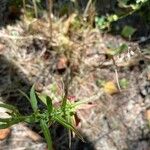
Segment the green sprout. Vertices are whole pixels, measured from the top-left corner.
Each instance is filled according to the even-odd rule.
[[[30,91],[30,95],[29,96],[27,95],[23,92],[21,92],[29,101],[31,105],[33,112],[33,113],[27,116],[24,116],[20,114],[17,108],[11,105],[7,104],[0,104],[0,106],[9,110],[9,113],[10,117],[8,118],[0,118],[0,129],[8,128],[9,127],[15,124],[17,124],[21,122],[25,122],[30,124],[34,123],[38,123],[40,126],[48,146],[48,150],[52,150],[52,140],[50,131],[49,127],[54,123],[56,122],[62,125],[70,131],[74,132],[82,141],[84,141],[83,137],[81,135],[78,130],[74,127],[73,121],[75,113],[76,113],[76,109],[78,109],[78,105],[76,102],[72,102],[67,99],[63,100],[62,105],[55,107],[53,103],[53,99],[50,97],[46,95],[35,92],[35,90],[34,85],[33,85]],[[43,111],[38,108],[38,100],[41,100],[45,106],[45,110],[43,110]],[[65,117],[64,115],[65,113]]]

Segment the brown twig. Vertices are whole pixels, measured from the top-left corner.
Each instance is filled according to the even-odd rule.
[[[36,0],[32,0],[34,8],[35,17],[38,18],[38,12],[37,7]]]
[[[83,15],[84,19],[86,19],[88,11],[92,2],[92,0],[89,0],[84,11]]]
[[[50,38],[50,42],[52,42],[52,19],[51,15],[52,13],[53,1],[52,0],[48,0],[48,14],[49,26]]]
[[[25,0],[23,0],[23,6],[24,12],[24,16],[25,18],[26,10],[26,5]]]
[[[121,91],[121,87],[120,86],[118,73],[117,66],[115,61],[113,57],[112,58],[113,64],[115,68],[115,75],[117,84],[119,91]]]

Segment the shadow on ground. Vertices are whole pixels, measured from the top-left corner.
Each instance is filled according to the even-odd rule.
[[[29,103],[27,99],[26,99],[20,94],[18,90],[22,90],[23,91],[26,93],[28,93],[33,83],[30,83],[28,79],[19,69],[14,63],[8,60],[5,56],[1,55],[0,56],[0,95],[1,101],[11,104],[17,107],[22,114],[27,115],[25,114],[30,114],[32,111]],[[54,146],[56,150],[67,150],[69,145],[68,140],[68,131],[61,126],[59,125],[54,125],[52,129],[52,133],[54,141]],[[95,149],[91,142],[84,136],[83,136],[86,142],[82,142],[77,138],[73,138],[72,141],[72,148],[70,149],[74,150],[78,149],[79,150],[85,150],[83,149],[90,150],[95,150]],[[29,125],[29,127],[33,129],[35,131],[39,132],[40,130],[38,126],[34,124],[35,125]]]
[[[26,114],[27,113],[30,111],[28,110],[32,108],[29,107],[29,102],[24,98],[23,98],[19,92],[20,89],[26,93],[28,92],[30,88],[32,83],[31,82],[30,84],[26,76],[20,72],[18,68],[4,56],[2,55],[0,55],[0,90],[0,96],[2,97],[2,101],[12,104],[18,107],[18,108],[21,112]]]

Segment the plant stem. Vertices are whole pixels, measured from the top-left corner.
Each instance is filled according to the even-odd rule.
[[[86,6],[85,10],[83,14],[83,17],[86,19],[89,8],[92,2],[92,0],[89,0]]]
[[[32,0],[34,8],[35,17],[38,18],[38,14],[37,7],[36,0]]]
[[[48,0],[48,15],[49,25],[50,39],[50,44],[52,41],[52,16],[51,18],[53,5],[53,0]]]
[[[25,0],[23,0],[23,5],[24,13],[24,18],[25,16],[26,12],[26,8],[25,4],[26,6]]]

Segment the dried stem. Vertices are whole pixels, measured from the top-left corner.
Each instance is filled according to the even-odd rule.
[[[48,14],[49,26],[50,38],[50,42],[52,42],[52,19],[51,15],[52,13],[53,1],[52,0],[48,0]]]
[[[115,75],[117,84],[119,91],[121,91],[121,87],[120,86],[118,73],[117,66],[115,61],[114,58],[112,58],[113,64],[115,68]]]
[[[86,19],[88,11],[92,2],[92,0],[89,0],[86,6],[85,10],[83,14],[83,17]]]
[[[26,10],[26,5],[25,0],[23,0],[23,6],[24,12],[24,16],[25,18]]]
[[[37,7],[36,0],[32,0],[34,8],[35,17],[38,18],[38,12]]]

